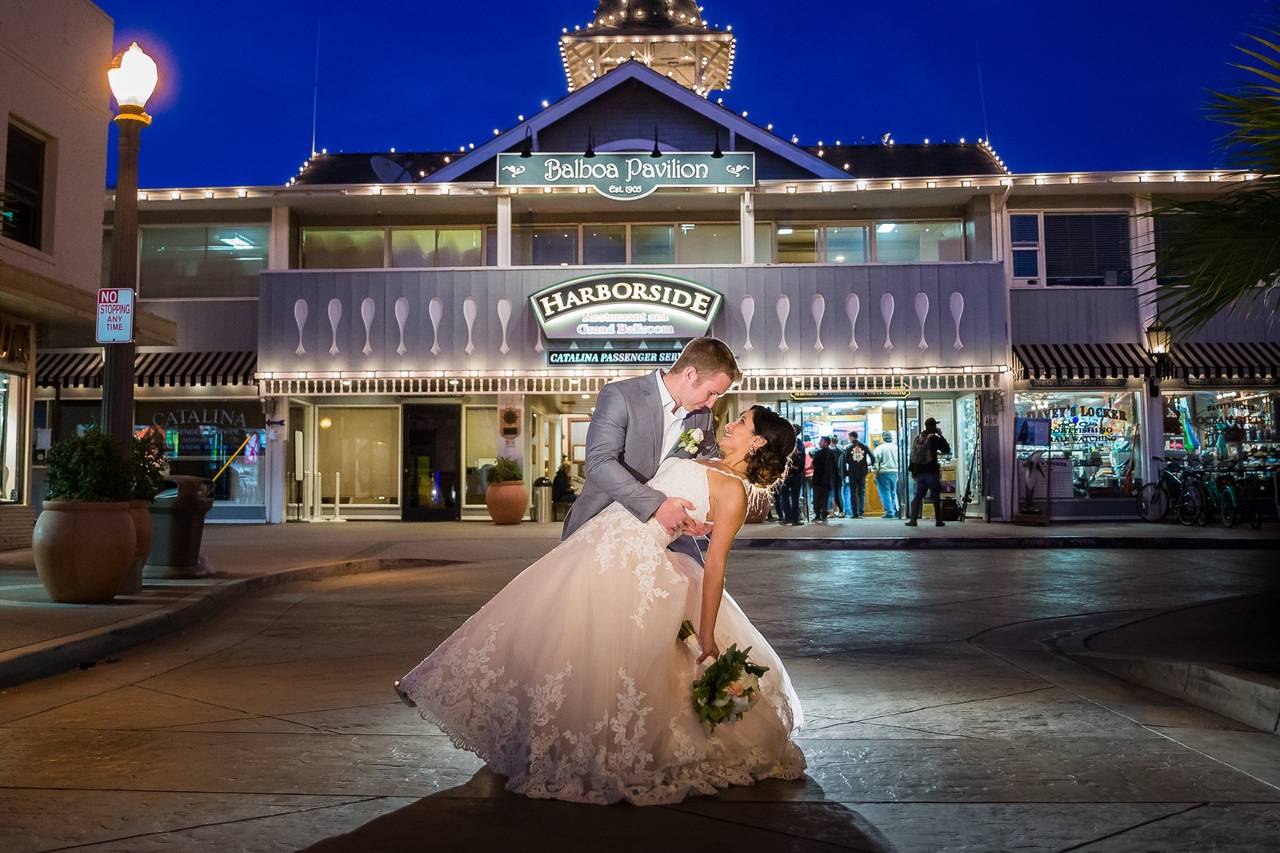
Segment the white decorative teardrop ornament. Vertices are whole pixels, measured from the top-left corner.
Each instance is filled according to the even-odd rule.
[[[409,300],[405,297],[398,297],[394,305],[394,312],[399,332],[399,343],[396,350],[397,354],[401,356],[405,355],[407,351],[404,339],[405,327],[409,312]]]
[[[328,304],[327,313],[332,335],[331,340],[331,346],[328,353],[333,357],[339,354],[339,350],[336,339],[337,330],[342,316],[342,306],[340,301],[336,298],[331,298]]]
[[[439,326],[443,316],[443,301],[438,297],[432,297],[429,302],[429,317],[432,324],[433,332],[433,343],[430,351],[434,356],[438,356],[441,350],[439,343]]]
[[[892,293],[884,293],[881,299],[881,311],[885,326],[885,337],[884,350],[891,350],[895,348],[891,339],[891,325],[893,316],[895,309],[895,300]]]
[[[502,339],[499,350],[501,354],[506,355],[509,351],[507,336],[508,325],[511,317],[512,306],[510,301],[504,298],[499,300],[497,304],[497,312],[501,327]]]
[[[856,352],[859,348],[856,338],[856,325],[861,310],[860,297],[857,293],[850,293],[846,299],[846,312],[850,325],[850,339],[849,348],[852,352]]]
[[[751,342],[751,328],[755,312],[755,301],[752,295],[747,295],[742,298],[740,305],[741,315],[745,324],[746,334],[745,342],[743,347],[745,351],[753,351],[753,345]]]
[[[961,350],[964,346],[960,334],[961,321],[965,307],[965,302],[963,294],[957,291],[950,294],[950,310],[955,326],[955,336],[953,346],[954,350]]]
[[[463,307],[463,316],[467,326],[468,341],[464,350],[468,356],[474,354],[475,348],[473,341],[473,329],[477,314],[477,305],[473,297],[468,297],[464,300]]]
[[[816,329],[816,338],[814,346],[815,351],[821,352],[824,348],[821,339],[821,329],[822,323],[825,313],[825,297],[821,294],[815,294],[811,302],[811,309]]]
[[[541,331],[541,327],[538,327],[537,332],[537,340],[535,346],[535,352],[542,353],[544,349]]]
[[[371,328],[375,313],[375,304],[373,299],[366,297],[361,301],[361,315],[365,333],[365,343],[362,351],[365,356],[369,356],[373,352],[370,339],[371,335]]]
[[[915,311],[920,327],[920,335],[917,349],[924,350],[929,348],[926,338],[925,331],[925,323],[930,307],[930,301],[928,295],[923,292],[918,292],[915,297]]]
[[[303,334],[309,311],[308,304],[304,299],[298,298],[294,304],[293,311],[295,322],[298,332],[298,343],[294,353],[298,356],[303,356],[306,351],[303,343]]]
[[[776,305],[776,313],[780,326],[780,342],[778,348],[781,351],[785,352],[789,350],[786,338],[786,324],[790,311],[790,300],[788,296],[784,295],[778,297]]]

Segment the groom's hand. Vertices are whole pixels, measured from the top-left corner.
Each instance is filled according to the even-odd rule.
[[[682,498],[674,497],[668,497],[659,507],[654,516],[666,531],[670,534],[685,530],[686,526],[694,523],[688,514],[686,510],[695,506],[692,502]]]

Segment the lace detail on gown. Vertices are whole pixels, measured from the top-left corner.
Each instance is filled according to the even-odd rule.
[[[800,705],[781,661],[727,593],[717,620],[717,644],[752,646],[752,658],[770,669],[762,680],[762,701],[739,722],[719,727],[713,737],[698,723],[690,703],[690,684],[697,675],[694,653],[674,639],[682,619],[699,619],[702,568],[689,556],[666,550],[673,538],[654,521],[641,522],[615,503],[514,579],[401,681],[425,718],[441,727],[456,746],[475,752],[496,772],[508,777],[507,789],[530,796],[593,803],[662,804],[765,778],[799,778],[806,760],[789,735],[801,722]],[[690,459],[665,460],[650,486],[693,502],[691,516],[705,521],[709,503],[708,467]]]

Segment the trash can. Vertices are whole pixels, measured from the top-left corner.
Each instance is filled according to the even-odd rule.
[[[196,577],[200,575],[199,561],[204,519],[213,504],[211,480],[201,477],[178,475],[167,475],[165,480],[174,484],[174,488],[167,489],[157,494],[150,509],[154,525],[154,536],[152,549],[144,570],[144,577],[157,579]]]
[[[540,477],[534,481],[532,498],[533,510],[532,515],[535,523],[548,523],[553,521],[553,485],[551,480],[545,477]]]

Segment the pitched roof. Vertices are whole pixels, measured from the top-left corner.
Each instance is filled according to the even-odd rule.
[[[1004,175],[1009,173],[997,161],[989,149],[978,143],[945,143],[923,144],[869,144],[830,146],[807,146],[808,150],[846,172],[850,178],[898,178],[985,175]]]

